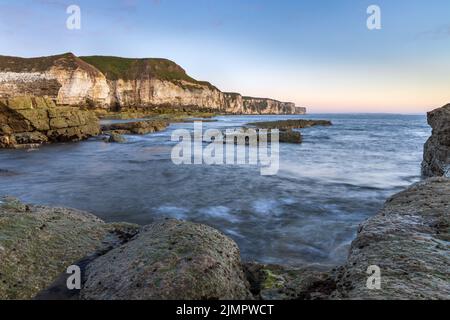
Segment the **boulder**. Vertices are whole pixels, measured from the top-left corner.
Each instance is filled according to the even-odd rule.
[[[112,132],[109,135],[106,139],[107,142],[112,143],[126,143],[127,141],[127,140],[123,135]]]
[[[167,220],[144,227],[134,239],[120,247],[113,250],[93,261],[87,268],[86,281],[81,292],[82,299],[103,300],[141,300],[182,299],[192,300],[209,299],[213,300],[222,299],[245,299],[251,297],[241,264],[239,249],[233,241],[215,229],[202,225],[174,220]]]
[[[13,198],[7,197],[0,199],[0,299],[30,299],[43,289],[47,287],[63,272],[78,260],[102,247],[105,238],[118,232],[123,228],[128,228],[127,224],[107,224],[91,214],[73,209],[61,208],[51,208],[40,206],[28,206]]]
[[[432,299],[439,299],[448,300],[450,296],[450,248],[449,244],[450,236],[450,179],[440,177],[427,180],[414,185],[407,190],[392,197],[378,215],[370,219],[362,225],[356,239],[352,244],[350,254],[347,262],[337,281],[337,289],[333,296],[338,299],[397,299],[401,300]],[[367,270],[371,266],[376,266],[380,268],[381,274],[381,289],[368,289],[367,284],[369,275]]]
[[[432,135],[425,145],[424,152],[424,160],[422,166],[422,172],[425,177],[444,176],[450,177],[450,104],[428,113],[428,122],[433,129]]]

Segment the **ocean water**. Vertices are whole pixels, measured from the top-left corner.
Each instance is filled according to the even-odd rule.
[[[423,115],[346,114],[322,114],[303,116],[221,116],[214,122],[204,123],[205,129],[238,127],[250,122],[300,118],[332,120],[334,126],[303,129],[304,143],[300,145],[280,144],[280,170],[276,176],[261,176],[259,167],[241,166],[174,165],[169,157],[174,143],[169,140],[173,130],[182,128],[193,129],[190,123],[174,124],[166,131],[144,136],[128,136],[127,144],[108,144],[97,138],[78,143],[49,145],[33,151],[19,150],[0,150],[0,169],[8,170],[9,174],[0,174],[0,195],[13,195],[29,203],[71,207],[92,212],[107,221],[124,221],[145,225],[165,216],[208,224],[226,233],[239,244],[244,260],[293,265],[315,264],[336,265],[346,260],[349,247],[361,222],[377,213],[387,198],[420,179],[420,167],[424,144],[431,132]]]

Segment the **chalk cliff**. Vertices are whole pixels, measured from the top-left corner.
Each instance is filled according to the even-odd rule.
[[[189,76],[184,69],[172,61],[164,59],[133,59],[101,56],[77,57],[71,53],[61,55],[37,58],[24,58],[0,56],[0,98],[7,98],[19,96],[47,96],[54,100],[58,105],[85,105],[98,108],[116,109],[132,107],[152,108],[157,107],[175,107],[205,109],[234,114],[302,114],[307,111],[303,108],[296,108],[295,104],[268,99],[243,97],[239,94],[224,93],[210,83],[196,80]]]
[[[0,56],[0,98],[8,98],[22,96],[47,96],[54,100],[57,104],[64,105],[78,105],[92,102],[103,107],[111,103],[108,99],[110,90],[105,77],[102,73],[92,66],[70,53],[61,55],[38,58],[32,58],[28,59],[24,58]]]

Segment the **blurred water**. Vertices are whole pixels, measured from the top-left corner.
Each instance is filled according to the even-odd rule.
[[[0,194],[14,195],[29,203],[67,206],[89,211],[108,221],[123,221],[146,224],[160,217],[172,217],[208,224],[221,230],[238,242],[245,260],[294,265],[314,263],[335,265],[344,261],[350,244],[360,223],[377,212],[388,197],[419,179],[423,145],[431,131],[427,125],[425,116],[401,115],[323,114],[303,116],[230,116],[218,117],[218,122],[203,123],[205,128],[225,128],[244,125],[248,122],[295,118],[333,120],[333,127],[316,127],[302,130],[305,142],[301,145],[282,144],[280,148],[280,170],[277,176],[261,176],[259,168],[244,166],[175,166],[170,159],[171,148],[170,135],[174,129],[185,128],[193,129],[193,124],[174,124],[167,131],[145,136],[128,136],[128,144],[108,144],[97,138],[81,143],[49,145],[35,151],[0,150],[0,168],[17,174],[0,176]]]

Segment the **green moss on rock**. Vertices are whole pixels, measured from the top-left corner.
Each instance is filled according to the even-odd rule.
[[[168,220],[145,227],[136,238],[124,245],[109,252],[96,260],[87,267],[87,280],[81,293],[83,299],[101,299],[115,300],[130,299],[134,300],[185,299],[193,300],[210,299],[243,299],[251,297],[241,266],[239,250],[234,242],[221,233],[207,226],[173,220]]]
[[[120,224],[110,225],[105,223],[91,214],[72,209],[60,208],[50,208],[38,206],[26,206],[16,199],[12,198],[3,198],[0,203],[0,299],[29,299],[34,297],[37,293],[51,284],[60,273],[65,271],[70,265],[101,247],[103,239],[110,233],[119,228]]]

